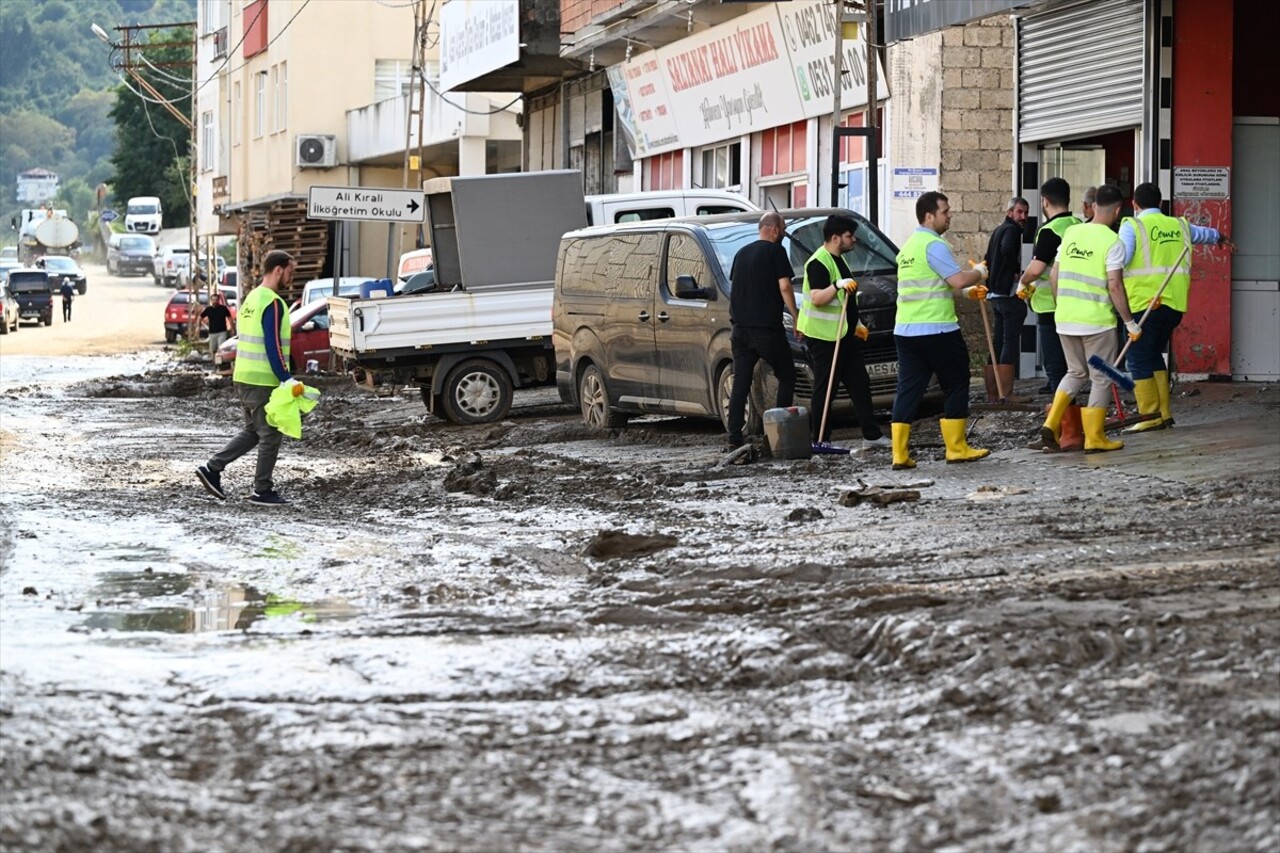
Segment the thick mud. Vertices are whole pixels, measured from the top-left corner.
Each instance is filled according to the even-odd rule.
[[[1024,449],[1039,419],[1020,412],[976,417],[969,443],[996,451],[980,463],[946,466],[935,420],[916,425],[916,471],[891,472],[886,452],[727,464],[715,423],[649,417],[611,434],[591,431],[549,391],[522,395],[508,423],[463,429],[430,417],[414,394],[372,396],[339,379],[318,381],[325,395],[298,442],[285,442],[276,481],[294,505],[270,512],[246,503],[253,462],[243,459],[223,475],[231,500],[209,499],[192,472],[239,424],[230,387],[179,365],[92,358],[61,384],[35,380],[37,364],[6,374],[0,393],[0,796],[0,846],[7,850],[457,849],[652,850],[1273,850],[1280,846],[1280,437],[1275,428],[1280,389],[1256,386],[1183,386],[1175,429],[1132,438],[1120,454],[1044,456]]]

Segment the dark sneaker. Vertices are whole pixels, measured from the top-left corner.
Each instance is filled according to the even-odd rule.
[[[205,466],[201,466],[196,469],[196,474],[207,492],[211,495],[221,500],[226,500],[226,495],[222,488],[221,484],[220,473],[211,471]]]
[[[263,492],[254,492],[248,499],[251,503],[264,506],[284,506],[291,503],[273,490],[268,490]]]

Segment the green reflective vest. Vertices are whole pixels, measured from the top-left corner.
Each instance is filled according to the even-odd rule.
[[[1058,288],[1055,320],[1058,334],[1077,335],[1090,335],[1115,329],[1117,322],[1107,284],[1106,258],[1109,248],[1120,239],[1108,226],[1090,223],[1072,227],[1067,233],[1057,254],[1058,276]]]
[[[803,282],[802,301],[798,311],[797,330],[805,336],[821,340],[834,341],[848,332],[847,323],[841,325],[843,301],[847,298],[843,290],[838,291],[836,298],[824,305],[814,305],[811,300],[808,267],[810,262],[817,260],[827,269],[831,283],[836,283],[842,278],[834,258],[824,246],[818,248],[805,263],[805,273]]]
[[[1038,314],[1051,313],[1055,311],[1055,304],[1052,289],[1049,281],[1052,264],[1051,262],[1039,277],[1036,289],[1030,300],[1030,308]],[[1036,233],[1037,242],[1042,231],[1047,228],[1057,235],[1060,239],[1064,239],[1067,229],[1075,225],[1082,224],[1082,220],[1072,215],[1057,217],[1040,226]]]
[[[928,247],[934,243],[948,244],[932,231],[916,229],[897,254],[898,274],[898,288],[896,308],[896,325],[919,323],[958,323],[952,287],[930,267],[927,255]]]
[[[281,322],[279,334],[282,352],[281,359],[287,371],[289,363],[291,328],[290,313],[283,299],[270,288],[260,286],[253,289],[242,302],[237,315],[238,338],[237,351],[233,373],[233,381],[251,385],[276,386],[281,382],[273,371],[267,356],[266,343],[262,325],[262,317],[273,301],[279,301],[281,309]]]
[[[1183,313],[1187,310],[1190,281],[1191,255],[1191,230],[1186,220],[1161,214],[1149,214],[1140,218],[1126,218],[1135,235],[1135,252],[1125,271],[1125,287],[1131,312],[1137,314],[1146,310],[1166,276],[1175,265],[1184,247],[1189,251],[1170,279],[1161,297],[1161,303]]]

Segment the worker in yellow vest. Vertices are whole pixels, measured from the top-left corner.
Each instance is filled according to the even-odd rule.
[[[1067,373],[1061,381],[1040,434],[1045,448],[1058,449],[1063,416],[1087,381],[1091,384],[1088,405],[1080,410],[1086,453],[1123,449],[1123,443],[1105,437],[1105,421],[1111,387],[1111,377],[1088,363],[1095,354],[1108,364],[1114,362],[1118,349],[1115,331],[1117,313],[1135,342],[1143,333],[1129,311],[1122,275],[1124,263],[1123,246],[1112,227],[1118,218],[1123,196],[1115,186],[1105,185],[1098,189],[1092,223],[1075,225],[1066,229],[1050,278],[1055,304],[1055,322],[1067,364]]]
[[[248,294],[239,307],[237,320],[239,333],[233,380],[245,417],[245,427],[204,465],[196,469],[197,476],[207,491],[219,500],[227,499],[221,483],[221,473],[227,465],[257,446],[257,459],[251,503],[261,506],[281,506],[289,503],[274,489],[273,472],[282,439],[282,433],[268,422],[266,407],[275,388],[291,380],[289,353],[291,329],[290,312],[279,291],[291,282],[296,262],[286,251],[272,250],[264,257],[262,282]]]
[[[969,462],[989,455],[989,450],[972,448],[967,444],[966,430],[969,402],[970,355],[959,327],[953,292],[960,291],[974,302],[986,298],[986,263],[962,271],[942,235],[948,230],[950,221],[949,201],[944,194],[931,190],[917,198],[916,213],[919,225],[897,254],[898,292],[896,308],[895,341],[898,357],[898,376],[891,428],[893,470],[914,468],[917,462],[909,455],[910,428],[932,375],[936,375],[944,394],[944,416],[940,422],[948,463]]]
[[[1055,305],[1049,276],[1066,230],[1082,221],[1070,213],[1071,188],[1067,181],[1059,177],[1047,179],[1039,188],[1043,219],[1035,238],[1032,259],[1021,276],[1016,293],[1021,298],[1027,300],[1032,311],[1036,313],[1042,364],[1051,389],[1055,391],[1068,370],[1056,329],[1055,318]]]
[[[1131,346],[1127,355],[1127,365],[1134,382],[1139,414],[1159,414],[1128,428],[1125,432],[1139,432],[1162,429],[1173,426],[1170,404],[1169,372],[1163,358],[1172,335],[1187,310],[1191,277],[1191,244],[1211,244],[1234,248],[1230,240],[1214,228],[1191,225],[1185,218],[1168,216],[1161,212],[1162,192],[1154,183],[1143,183],[1134,189],[1134,202],[1139,211],[1135,218],[1127,218],[1120,224],[1119,235],[1125,250],[1124,283],[1131,313],[1139,315],[1150,307],[1157,291],[1185,248],[1189,250],[1174,272],[1158,302],[1143,322],[1143,336]]]
[[[823,230],[824,242],[805,263],[802,296],[796,328],[805,342],[813,363],[814,377],[810,414],[813,443],[828,443],[830,436],[830,419],[826,418],[826,434],[819,434],[831,399],[836,396],[838,386],[842,384],[851,399],[863,436],[863,449],[888,449],[890,444],[874,417],[870,380],[864,362],[863,345],[869,336],[869,328],[859,320],[856,292],[857,285],[843,255],[851,251],[856,243],[857,222],[851,217],[835,213],[825,221]]]

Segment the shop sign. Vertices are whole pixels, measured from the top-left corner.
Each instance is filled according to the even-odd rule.
[[[833,108],[834,59],[835,15],[833,4],[824,2],[786,3],[776,4],[787,49],[806,117],[830,114]],[[843,40],[841,106],[845,109],[866,105],[867,99],[867,49],[859,28],[859,38]],[[883,99],[889,96],[884,69],[880,66],[877,78],[877,98]]]
[[[440,14],[440,87],[445,92],[490,72],[519,61],[519,0],[449,0],[442,8]]]
[[[1173,198],[1178,199],[1230,199],[1230,169],[1226,167],[1175,167],[1173,169]]]
[[[917,198],[926,192],[937,191],[938,187],[938,169],[925,167],[893,168],[892,189],[893,198],[898,199]]]

